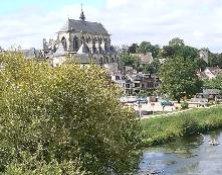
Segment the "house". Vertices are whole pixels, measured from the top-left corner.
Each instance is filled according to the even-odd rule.
[[[148,65],[152,63],[154,59],[153,58],[152,53],[148,52],[147,54],[130,54],[138,58],[141,65],[146,66],[144,65]]]
[[[202,79],[205,80],[203,79],[208,79],[210,80],[216,78],[217,76],[222,74],[222,69],[221,69],[218,67],[207,67],[204,71],[200,72],[202,71],[198,72],[198,76]]]
[[[126,94],[137,94],[141,92],[151,91],[155,90],[159,87],[161,83],[160,79],[156,76],[155,75],[137,74],[128,74],[124,75],[120,74],[115,74],[110,76],[113,78],[111,78],[113,82],[114,82],[120,86]]]
[[[202,93],[197,93],[195,97],[191,99],[191,102],[202,103],[200,102],[204,103],[208,103],[210,99],[211,100],[214,100],[216,103],[220,97],[220,95],[221,91],[218,89],[204,89]]]

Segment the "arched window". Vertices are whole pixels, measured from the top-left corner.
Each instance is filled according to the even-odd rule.
[[[98,40],[99,44],[99,53],[101,54],[102,53],[102,49],[101,45],[102,43],[102,39],[100,39]]]
[[[104,48],[106,52],[108,51],[108,47],[106,41],[105,43]]]
[[[94,39],[93,41],[92,47],[93,49],[93,53],[97,53],[96,45],[96,41]]]
[[[67,51],[67,42],[64,36],[61,41],[62,44],[65,51]]]
[[[73,50],[78,50],[79,48],[79,41],[77,37],[75,36],[73,39]]]
[[[88,37],[86,39],[87,44],[88,43],[92,40]]]
[[[84,43],[85,43],[86,40],[84,36],[81,37],[81,42]]]

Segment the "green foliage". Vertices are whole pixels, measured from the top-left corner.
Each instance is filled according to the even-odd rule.
[[[175,38],[173,38],[173,39],[169,41],[169,46],[184,46],[185,45],[183,40],[177,37]]]
[[[209,89],[217,89],[222,90],[222,76],[218,76],[215,78],[210,80],[206,80],[204,83],[204,88]]]
[[[159,73],[160,67],[161,66],[160,63],[159,59],[154,59],[154,60],[151,64],[147,65],[146,65],[144,69],[145,69],[145,73],[147,74],[148,72],[150,74]]]
[[[189,104],[185,101],[182,103],[181,104],[181,109],[184,110],[189,108]]]
[[[138,54],[139,53],[147,54],[149,52],[153,54],[151,55],[155,58],[159,55],[160,49],[161,48],[157,45],[153,45],[149,42],[145,41],[143,41],[139,46],[137,50]]]
[[[207,66],[212,67],[220,66],[218,67],[222,68],[222,53],[211,53],[209,50],[209,65]]]
[[[118,100],[120,93],[119,89],[107,80],[105,71],[95,66],[91,66],[87,68],[82,68],[78,65],[68,64],[54,69],[45,63],[40,63],[30,60],[25,60],[21,54],[8,53],[0,54],[0,62],[2,66],[0,73],[0,141],[0,172],[4,174],[78,174],[77,170],[84,175],[87,172],[98,175],[110,174],[110,171],[120,174],[127,171],[136,163],[137,153],[137,147],[140,142],[139,133],[140,129],[132,113],[122,108]]]
[[[195,47],[188,46],[184,44],[183,40],[182,40],[178,38],[173,38],[169,43],[169,45],[163,47],[162,51],[161,52],[161,56],[164,58],[169,58],[180,57],[194,60],[198,58],[199,58],[199,53],[198,49],[194,48]]]
[[[133,54],[137,53],[138,45],[135,43],[133,43],[130,47],[129,45],[128,52],[128,53],[132,53]]]
[[[127,54],[123,54],[120,56],[120,60],[124,67],[125,66],[134,66],[137,62],[137,58],[134,56]]]
[[[162,92],[167,93],[171,98],[179,100],[177,101],[179,102],[182,97],[186,96],[190,96],[194,95],[201,90],[202,86],[202,82],[198,77],[196,73],[197,72],[197,68],[195,64],[192,60],[179,57],[175,57],[167,60],[163,66],[162,64],[161,70],[161,74],[160,72],[162,84],[161,85]]]
[[[67,161],[69,162],[65,161],[59,163],[58,161],[54,160],[48,163],[38,155],[32,155],[28,152],[20,152],[20,157],[13,160],[12,160],[10,164],[6,166],[6,172],[2,173],[0,173],[2,175],[38,175],[42,174],[47,175],[65,175],[63,174],[72,175],[90,175],[92,174],[84,170],[83,165],[80,161],[81,160]]]
[[[209,109],[194,109],[190,111],[187,111],[183,113],[173,114],[169,116],[166,117],[166,116],[149,119],[143,120],[141,120],[141,125],[143,129],[142,133],[144,137],[143,142],[144,146],[149,146],[166,142],[171,141],[179,137],[196,134],[199,132],[205,132],[213,129],[217,129],[222,127],[222,117],[221,115],[222,111],[222,107],[220,104],[219,106],[213,107]]]

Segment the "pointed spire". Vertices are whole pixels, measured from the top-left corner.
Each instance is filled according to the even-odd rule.
[[[83,10],[83,4],[81,4],[81,10],[80,19],[83,21],[85,21],[86,18]]]

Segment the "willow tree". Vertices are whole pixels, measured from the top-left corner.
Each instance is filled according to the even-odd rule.
[[[0,74],[0,162],[0,172],[8,174],[44,174],[46,171],[52,174],[96,174],[100,175],[114,173],[120,174],[128,171],[134,164],[137,157],[136,149],[140,140],[139,135],[140,130],[131,112],[124,110],[118,100],[120,93],[119,89],[108,80],[105,71],[95,66],[82,68],[78,65],[64,65],[57,68],[53,68],[46,63],[38,63],[31,60],[25,60],[21,54],[9,53],[0,54],[1,69]]]

